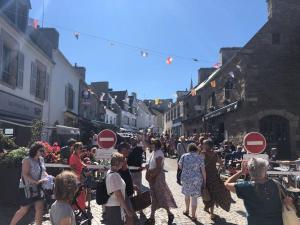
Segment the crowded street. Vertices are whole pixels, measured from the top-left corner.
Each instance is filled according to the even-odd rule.
[[[0,0],[0,225],[292,225],[300,225],[300,100],[300,0],[188,0],[91,0],[85,1],[63,0]]]
[[[181,188],[176,181],[177,159],[167,159],[165,165],[166,175],[166,179],[169,186],[174,194],[175,200],[179,207],[173,210],[175,217],[173,225],[194,225],[192,224],[201,225],[246,225],[246,215],[244,206],[241,200],[236,197],[236,195],[232,195],[233,199],[237,202],[234,204],[232,204],[230,212],[227,212],[221,209],[217,208],[215,213],[220,217],[217,220],[213,221],[210,219],[209,214],[204,211],[204,206],[201,199],[198,200],[199,204],[197,212],[197,216],[198,222],[192,222],[189,217],[182,214],[184,207],[184,197],[181,193]],[[92,225],[100,225],[105,224],[102,217],[102,207],[96,204],[95,199],[92,202],[92,212],[93,216]],[[9,220],[12,216],[16,208],[9,208],[1,206],[0,209],[0,225],[5,225],[9,224]],[[156,214],[156,225],[163,225],[167,224],[167,213],[163,210],[159,210]],[[142,225],[146,218],[150,212],[149,208],[144,210],[145,217],[138,214],[139,219],[137,225]],[[33,224],[34,215],[32,211],[27,217],[21,225]],[[49,214],[45,214],[43,218],[43,225],[51,225],[49,218]],[[145,189],[147,189],[149,185],[145,179],[143,179],[143,184]]]

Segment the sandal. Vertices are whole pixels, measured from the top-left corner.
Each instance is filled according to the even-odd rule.
[[[146,220],[144,224],[145,225],[155,225],[155,219],[151,218],[150,218]]]
[[[183,211],[183,215],[188,216],[189,216],[189,211]]]
[[[191,217],[191,220],[194,222],[198,221],[197,220],[197,218],[195,217]]]

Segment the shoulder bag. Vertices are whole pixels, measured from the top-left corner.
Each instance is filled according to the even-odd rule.
[[[296,211],[294,206],[289,206],[285,205],[283,201],[282,200],[286,198],[287,196],[282,188],[282,186],[278,183],[280,182],[274,181],[276,184],[278,188],[279,192],[280,200],[281,200],[282,204],[282,214],[283,224],[286,225],[300,225],[300,222],[297,216]]]

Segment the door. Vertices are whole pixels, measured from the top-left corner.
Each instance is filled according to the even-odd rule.
[[[267,143],[267,150],[270,150],[272,148],[277,148],[278,152],[278,159],[291,159],[290,139],[289,136],[289,121],[283,117],[274,115],[270,115],[265,117],[260,120],[260,132],[265,136]]]

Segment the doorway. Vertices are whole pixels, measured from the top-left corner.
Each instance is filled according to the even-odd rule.
[[[265,136],[267,143],[267,150],[271,150],[271,148],[277,148],[278,152],[278,159],[291,159],[290,139],[289,130],[289,121],[283,117],[275,115],[272,115],[264,117],[260,120],[260,132]]]

